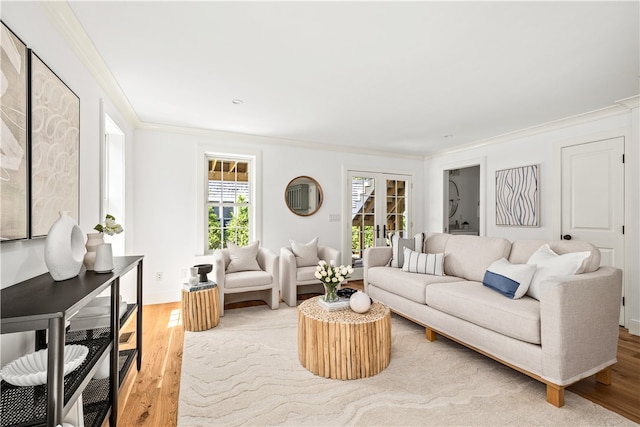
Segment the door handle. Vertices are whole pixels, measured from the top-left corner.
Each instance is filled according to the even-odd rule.
[[[383,238],[385,238],[386,240],[387,236],[386,225],[387,224],[383,225]]]
[[[568,234],[565,235],[564,236],[563,234],[562,239],[567,240],[571,240],[572,238],[572,236]]]
[[[380,229],[379,225],[376,225],[376,239],[379,239],[379,235]]]

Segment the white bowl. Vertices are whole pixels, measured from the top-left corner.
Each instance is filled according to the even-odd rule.
[[[44,349],[21,357],[6,365],[0,370],[0,377],[10,384],[18,386],[32,386],[46,384],[47,380],[47,360],[48,350]],[[89,350],[86,346],[78,345],[66,345],[64,351],[64,362],[63,375],[67,375],[81,365],[88,355]]]

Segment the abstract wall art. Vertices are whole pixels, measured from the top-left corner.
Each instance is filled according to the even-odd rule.
[[[538,227],[540,225],[539,204],[539,164],[520,167],[496,171],[496,225],[505,226]]]
[[[80,133],[80,101],[77,95],[64,84],[35,53],[31,52],[31,237],[45,236],[51,226],[57,219],[60,211],[68,211],[73,218],[77,220],[79,211],[79,155]]]
[[[27,104],[28,100],[27,91],[28,78],[27,57],[28,51],[26,45],[2,22],[0,28],[0,174],[0,241],[24,239],[28,238],[28,175]]]

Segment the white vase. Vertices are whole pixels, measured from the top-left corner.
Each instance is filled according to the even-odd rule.
[[[85,250],[83,233],[68,211],[60,211],[60,216],[51,227],[45,241],[45,248],[44,253],[45,263],[52,277],[56,281],[63,281],[74,277],[78,275],[82,267]]]
[[[188,282],[191,286],[195,286],[199,283],[198,268],[196,267],[191,267],[190,270],[190,277],[188,278]]]
[[[349,300],[350,307],[354,312],[359,313],[365,313],[370,309],[371,303],[370,297],[366,293],[358,291],[352,295]]]
[[[96,232],[94,233],[87,233],[87,241],[85,246],[87,251],[84,257],[83,263],[87,271],[93,271],[96,257],[96,250],[99,245],[104,244],[104,234],[101,232]]]
[[[96,256],[95,260],[94,269],[96,273],[107,273],[112,271],[114,267],[113,260],[112,247],[110,243],[106,243],[99,245],[96,249]]]

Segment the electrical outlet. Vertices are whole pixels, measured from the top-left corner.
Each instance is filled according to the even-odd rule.
[[[161,272],[156,272],[156,281],[162,281],[162,279],[163,273]]]
[[[187,269],[182,269],[181,272],[181,276],[183,280],[187,279],[188,278],[188,274]]]

